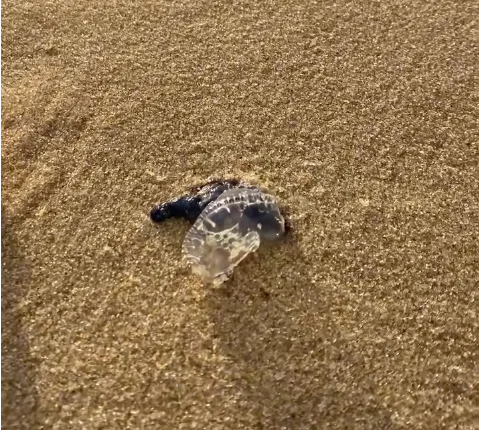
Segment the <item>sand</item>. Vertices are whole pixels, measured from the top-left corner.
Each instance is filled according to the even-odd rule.
[[[378,2],[312,1],[73,1],[53,2],[4,0],[2,13],[2,416],[4,429],[437,429],[478,428],[478,10],[475,2],[393,1]],[[151,206],[213,176],[238,177],[264,185],[288,206],[295,230],[281,246],[263,249],[239,265],[233,280],[220,290],[206,287],[180,263],[180,247],[189,225],[179,220],[154,227],[147,216]]]

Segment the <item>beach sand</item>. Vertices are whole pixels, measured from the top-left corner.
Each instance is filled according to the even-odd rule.
[[[478,428],[478,6],[472,2],[226,1],[4,1],[2,11],[2,424],[5,429],[407,429]],[[282,245],[262,249],[238,266],[233,280],[217,290],[205,286],[182,265],[179,251],[189,225],[179,220],[152,226],[147,215],[154,204],[181,194],[192,185],[217,177],[239,177],[265,186],[289,207],[294,230]]]

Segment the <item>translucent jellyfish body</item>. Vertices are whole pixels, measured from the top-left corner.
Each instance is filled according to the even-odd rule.
[[[184,260],[191,266],[193,272],[200,276],[205,282],[219,285],[226,281],[231,275],[235,267],[251,253],[256,251],[262,242],[279,240],[285,234],[285,221],[282,215],[274,197],[257,189],[243,188],[234,188],[224,192],[204,209],[186,236],[182,248]]]

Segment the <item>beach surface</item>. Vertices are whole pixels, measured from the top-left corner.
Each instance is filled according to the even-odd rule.
[[[473,2],[433,1],[170,1],[4,0],[2,10],[2,429],[478,429],[478,7]],[[204,286],[181,262],[180,248],[189,225],[179,220],[155,226],[147,218],[151,207],[213,177],[237,177],[266,187],[288,207],[294,229],[282,245],[263,248],[236,268],[234,279],[217,289]]]

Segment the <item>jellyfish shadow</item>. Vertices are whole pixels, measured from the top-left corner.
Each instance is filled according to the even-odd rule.
[[[23,322],[23,316],[19,308],[19,304],[23,297],[27,294],[28,284],[30,280],[30,270],[23,256],[15,234],[15,223],[2,207],[1,243],[2,261],[1,315],[2,333],[2,428],[16,428],[33,429],[41,427],[37,417],[38,395],[35,385],[37,370],[31,356],[29,342],[22,328]]]

